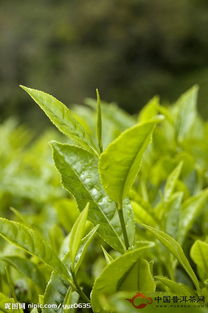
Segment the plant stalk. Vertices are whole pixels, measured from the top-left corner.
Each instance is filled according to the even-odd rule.
[[[118,212],[121,226],[123,234],[125,244],[126,248],[127,251],[130,246],[128,238],[128,236],[125,223],[123,211],[123,208],[121,204],[118,204]]]
[[[79,294],[82,299],[83,300],[87,302],[85,303],[90,303],[90,299],[88,297],[80,287],[76,277],[76,275],[73,270],[71,270],[71,274],[73,279],[74,284],[76,288],[76,290]]]

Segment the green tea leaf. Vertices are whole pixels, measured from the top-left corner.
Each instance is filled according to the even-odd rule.
[[[100,305],[99,299],[102,294],[107,295],[111,295],[117,291],[117,287],[119,282],[122,278],[129,270],[138,260],[144,250],[150,248],[150,245],[145,245],[135,250],[130,251],[119,257],[106,266],[100,276],[96,279],[92,290],[91,297],[91,302],[93,310],[96,313],[102,312],[102,309]]]
[[[203,208],[206,202],[208,195],[208,189],[204,189],[206,190],[203,190],[198,194],[188,199],[184,204],[181,210],[180,218],[179,222],[178,239],[180,243],[183,243],[184,239],[185,239],[186,235],[191,228],[196,219],[199,215]]]
[[[18,271],[32,280],[35,284],[41,288],[41,290],[44,290],[45,286],[45,280],[42,274],[37,265],[33,263],[29,260],[28,259],[16,256],[4,256],[6,257],[1,257],[0,260],[1,260],[12,266]]]
[[[176,282],[165,277],[161,276],[155,276],[155,279],[162,283],[164,286],[168,287],[169,290],[175,295],[188,296],[193,295],[195,294],[193,290],[189,288],[185,285],[181,283]]]
[[[89,204],[87,204],[87,205],[83,211],[80,214],[78,218],[74,224],[70,234],[70,243],[69,241],[70,249],[70,258],[73,266],[74,264],[75,258],[80,245],[81,240],[84,235],[85,231],[85,229],[88,213]]]
[[[198,280],[189,262],[184,253],[182,248],[178,242],[173,238],[167,234],[157,229],[147,225],[143,224],[141,225],[145,226],[143,227],[152,233],[152,235],[162,243],[178,260],[192,280],[197,290],[200,290]]]
[[[167,208],[167,212],[165,229],[168,234],[177,240],[178,238],[179,226],[179,222],[181,210],[183,196],[183,192],[179,192],[177,193],[171,197],[170,201],[166,204]]]
[[[150,213],[141,206],[141,205],[134,201],[131,201],[134,212],[134,214],[136,222],[141,223],[147,223],[148,225],[155,226],[157,225],[157,223],[153,216],[149,214]]]
[[[155,292],[156,286],[153,276],[151,272],[150,265],[148,261],[144,259],[140,258],[134,266],[129,270],[121,281],[119,285],[119,290],[130,291],[138,291],[146,293],[150,293]]]
[[[2,293],[0,293],[0,312],[7,313],[23,313],[23,310],[20,308],[14,309],[16,308],[12,308],[12,304],[16,304],[16,301],[14,299],[10,298],[9,298]],[[18,308],[20,304],[18,302]]]
[[[47,286],[44,294],[44,298],[43,303],[48,305],[49,304],[55,304],[60,309],[54,308],[43,308],[42,313],[59,313],[63,312],[62,305],[64,302],[68,292],[69,287],[70,289],[69,283],[54,272],[53,272]]]
[[[98,144],[101,154],[103,150],[102,135],[102,117],[101,106],[101,102],[100,95],[98,89],[96,89],[97,99],[97,132]]]
[[[121,204],[123,200],[127,195],[139,171],[144,153],[151,140],[151,137],[157,121],[155,120],[145,123],[139,124],[129,129],[124,132],[114,141],[113,141],[101,155],[99,165],[100,173],[102,182],[105,189],[109,196],[117,203]]]
[[[204,280],[208,278],[208,243],[200,240],[196,240],[192,246],[190,254],[193,261],[194,261],[197,266],[200,277]]]
[[[166,183],[164,191],[164,200],[167,201],[168,201],[171,196],[173,192],[178,179],[182,169],[183,163],[184,162],[180,162],[178,165],[169,176]]]
[[[139,122],[146,122],[153,118],[157,115],[158,111],[159,101],[159,97],[157,96],[155,96],[146,104],[139,114]]]
[[[114,103],[107,103],[102,101],[101,106],[102,104],[102,115],[107,119],[112,122],[115,127],[116,127],[121,131],[123,131],[128,128],[132,126],[136,123],[135,119],[130,115],[128,114],[118,106]],[[89,99],[89,98],[85,101],[87,105],[88,105],[94,109],[96,109],[97,105],[96,101],[93,99]]]
[[[10,221],[4,218],[0,218],[0,235],[5,239],[28,252],[30,254],[36,256],[57,272],[66,277],[68,277],[68,273],[65,267],[59,259],[54,253],[52,249],[48,244],[48,243],[44,241],[40,234],[36,231],[24,225],[17,222]]]
[[[179,141],[183,141],[184,139],[189,133],[193,125],[194,125],[197,114],[196,109],[197,100],[198,92],[198,86],[194,86],[180,97],[175,106],[176,106],[177,110],[176,123],[175,128],[176,126],[176,133]]]
[[[75,146],[53,143],[53,155],[56,166],[61,173],[63,185],[75,198],[81,210],[89,201],[89,220],[95,225],[100,224],[98,232],[103,239],[111,246],[118,251],[123,252],[125,248],[123,242],[122,233],[116,208],[116,204],[106,195],[100,182],[98,171],[98,161],[96,157],[87,151]],[[131,207],[127,201],[124,203],[125,209],[125,219],[128,231],[129,238],[132,244],[134,237],[134,225]]]
[[[78,121],[70,110],[61,102],[54,97],[48,94],[41,91],[29,88],[24,86],[19,86],[25,90],[40,107],[45,113],[51,121],[60,131],[71,139],[77,144],[82,147],[97,154],[96,150],[89,136],[83,127]]]
[[[109,264],[113,261],[113,260],[112,256],[107,252],[103,246],[100,247],[102,248],[105,258],[105,259],[108,265]]]
[[[94,237],[100,225],[96,225],[81,241],[80,246],[76,255],[75,262],[75,267],[74,265],[75,273],[79,270],[80,265],[81,265],[86,253],[88,248]]]

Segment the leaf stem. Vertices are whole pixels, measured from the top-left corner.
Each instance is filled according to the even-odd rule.
[[[71,269],[71,273],[75,287],[76,287],[76,290],[84,301],[86,301],[86,303],[90,303],[90,299],[88,297],[80,287],[78,282],[76,276],[75,272]]]
[[[129,247],[130,246],[128,238],[128,236],[127,232],[124,218],[123,209],[122,205],[119,202],[118,205],[118,213],[119,217],[122,230],[125,244],[126,248],[127,251]]]

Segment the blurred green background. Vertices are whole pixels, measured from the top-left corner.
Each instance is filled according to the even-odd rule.
[[[85,97],[95,97],[95,88],[99,87],[103,100],[117,102],[121,107],[131,113],[136,113],[154,94],[160,94],[162,102],[173,101],[183,92],[194,84],[200,84],[199,109],[204,117],[208,117],[208,0],[113,0],[90,0],[86,1],[76,0],[38,0],[34,1],[26,0],[0,0],[0,110],[1,120],[12,115],[18,116],[19,120],[27,123],[32,126],[50,125],[47,119],[18,86],[19,83],[51,93],[68,105],[83,103]]]

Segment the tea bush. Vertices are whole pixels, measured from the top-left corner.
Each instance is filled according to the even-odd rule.
[[[197,111],[197,85],[187,91],[171,106],[161,106],[158,97],[154,97],[137,116],[131,116],[114,105],[102,102],[97,90],[97,101],[87,98],[85,107],[77,106],[73,112],[62,103],[52,96],[37,90],[20,86],[30,95],[61,133],[49,130],[37,139],[31,131],[10,119],[0,126],[0,134],[2,146],[0,156],[1,163],[0,202],[1,217],[0,222],[1,247],[0,258],[0,308],[2,312],[45,312],[49,313],[62,312],[136,312],[142,308],[147,312],[207,312],[208,272],[208,171],[207,122],[202,120]],[[30,304],[39,304],[39,309],[31,308]],[[26,308],[21,307],[25,302]]]

